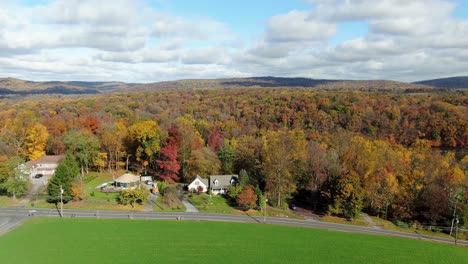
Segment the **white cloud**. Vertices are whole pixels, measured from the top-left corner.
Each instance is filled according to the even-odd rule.
[[[202,14],[183,16],[158,10],[146,0],[55,0],[31,7],[21,6],[19,1],[0,1],[0,74],[28,79],[94,80],[151,81],[186,78],[208,78],[263,75],[298,76],[317,78],[369,79],[386,78],[401,80],[414,80],[467,73],[468,65],[468,20],[452,17],[456,2],[445,0],[311,0],[310,10],[287,10],[268,19],[263,26],[263,34],[242,40],[228,24]],[[340,41],[342,26],[349,22],[362,22],[368,26],[367,33]]]
[[[222,65],[229,64],[231,59],[230,58],[229,53],[225,48],[221,47],[213,47],[209,48],[200,48],[187,50],[181,59],[181,62],[185,64],[215,64]]]
[[[235,37],[223,23],[213,20],[201,17],[189,18],[171,15],[159,12],[156,12],[155,16],[155,20],[152,33],[155,37],[162,38],[171,38],[175,37],[179,38],[201,40],[205,41],[208,40],[220,40],[233,39]]]
[[[34,8],[39,16],[37,19],[59,24],[83,24],[100,26],[103,25],[124,25],[122,24],[133,25],[138,20],[140,12],[138,11],[139,3],[135,4],[135,1],[127,0],[114,0],[109,4],[111,2],[104,0],[56,0],[45,6],[41,6]]]
[[[275,16],[269,20],[266,31],[266,37],[267,41],[274,42],[320,41],[328,39],[336,34],[336,25],[328,23],[324,21],[315,20],[311,18],[309,12],[297,11],[292,11],[286,14]]]

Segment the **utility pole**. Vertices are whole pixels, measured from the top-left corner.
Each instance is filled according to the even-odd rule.
[[[456,193],[455,197],[455,201],[453,213],[452,224],[451,222],[450,236],[452,235],[454,223],[456,216],[456,211],[458,199],[458,195]]]
[[[266,223],[266,207],[268,199],[267,200],[266,196],[265,194],[264,205],[264,213],[263,222]]]
[[[458,235],[458,228],[459,220],[457,216],[456,221],[456,226],[455,241],[455,245],[457,245]]]
[[[61,206],[60,211],[60,217],[63,217],[63,193],[64,191],[61,184],[60,186],[60,202]]]

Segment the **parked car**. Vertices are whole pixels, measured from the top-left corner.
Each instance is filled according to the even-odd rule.
[[[147,180],[146,183],[147,185],[151,185],[152,187],[153,183],[151,180]]]
[[[36,178],[40,178],[44,176],[43,174],[37,174],[33,177]]]
[[[291,210],[296,211],[297,210],[297,206],[294,204],[290,204],[289,206]]]

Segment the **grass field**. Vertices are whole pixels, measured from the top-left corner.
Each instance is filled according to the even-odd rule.
[[[108,220],[98,219],[64,219],[36,218],[28,221],[20,227],[0,237],[0,259],[6,263],[110,263],[114,264],[125,263],[265,263],[402,263],[458,263],[466,263],[468,252],[466,248],[417,240],[336,232],[329,231],[268,225],[212,222],[165,221]]]
[[[210,196],[206,194],[194,195],[188,195],[187,198],[200,212],[211,213],[234,214],[245,214],[246,212],[235,208],[236,205],[230,204],[228,202],[224,197],[218,195],[214,195]],[[289,218],[302,219],[302,217],[296,214],[288,209],[284,209],[276,208],[268,206],[267,211],[267,216],[276,217],[282,217]],[[263,212],[251,209],[247,212],[250,215],[263,216]]]

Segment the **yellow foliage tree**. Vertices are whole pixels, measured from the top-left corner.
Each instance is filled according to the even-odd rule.
[[[37,123],[28,128],[25,144],[27,155],[30,160],[35,160],[45,155],[45,149],[49,135],[45,126],[41,124]]]

